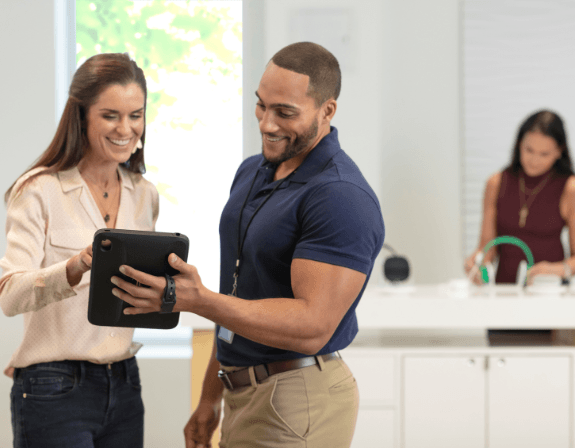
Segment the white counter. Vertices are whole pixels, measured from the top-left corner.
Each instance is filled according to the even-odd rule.
[[[538,294],[498,286],[493,292],[486,287],[473,288],[467,298],[456,298],[446,285],[423,285],[415,287],[405,287],[389,288],[373,287],[366,290],[356,310],[360,329],[440,329],[444,328],[477,329],[481,328],[546,329],[575,329],[575,295],[568,291],[552,294]],[[181,324],[196,329],[213,329],[214,325],[211,321],[190,313],[182,313],[180,317]]]
[[[375,288],[366,291],[356,311],[360,329],[379,329],[424,328],[430,329],[451,328],[511,328],[516,329],[575,328],[575,296],[567,292],[560,294],[533,294],[529,292],[512,291],[508,288],[496,288],[495,294],[490,294],[487,288],[475,288],[467,298],[454,298],[442,284],[416,287],[412,293],[395,293],[388,288]]]

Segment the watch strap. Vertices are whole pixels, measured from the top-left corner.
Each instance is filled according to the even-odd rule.
[[[174,306],[176,303],[176,288],[174,279],[168,274],[164,274],[166,281],[166,286],[162,298],[162,302],[160,314],[165,314],[172,313]]]

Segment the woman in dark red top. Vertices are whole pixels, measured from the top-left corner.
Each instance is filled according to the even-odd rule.
[[[502,171],[490,176],[485,189],[483,221],[478,249],[465,260],[465,270],[469,273],[474,263],[475,256],[492,239],[501,235],[509,235],[517,237],[524,241],[532,251],[535,263],[528,271],[528,282],[532,281],[533,277],[540,274],[552,274],[568,279],[575,270],[575,181],[564,128],[561,118],[553,112],[542,110],[528,117],[520,127],[514,147],[511,164]],[[499,260],[495,283],[516,283],[519,262],[526,257],[521,249],[513,245],[500,245],[490,249],[484,261],[493,261],[497,256]],[[566,259],[560,239],[560,233],[566,224],[569,230],[570,251],[574,256]]]

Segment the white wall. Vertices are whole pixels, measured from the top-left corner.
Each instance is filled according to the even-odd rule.
[[[380,78],[385,87],[382,103],[383,112],[381,118],[383,138],[381,149],[384,154],[381,172],[382,186],[380,197],[387,225],[387,242],[410,257],[416,283],[434,283],[463,275],[461,224],[460,162],[461,158],[459,128],[459,2],[455,0],[411,0],[407,1],[387,0],[385,10],[376,25],[386,30],[380,51],[384,59],[384,71]],[[376,53],[379,45],[371,45]]]
[[[4,254],[6,246],[5,233],[6,209],[3,203],[3,194],[16,178],[25,171],[48,145],[55,131],[55,121],[54,84],[55,80],[53,0],[20,0],[16,1],[0,0],[0,85],[0,197],[2,201],[0,208],[0,257]],[[12,447],[12,433],[10,421],[10,408],[9,395],[12,381],[1,373],[22,337],[22,329],[23,325],[21,316],[9,318],[0,313],[0,447]]]
[[[265,2],[249,0],[263,20],[265,38],[253,39],[250,31],[261,32],[258,28],[244,27],[244,38],[252,44],[244,50],[245,123],[244,156],[261,152],[261,141],[254,117],[255,101],[252,97],[267,62],[276,51],[293,42],[294,36],[301,40],[324,40],[335,45],[334,38],[346,33],[328,23],[317,22],[317,27],[295,33],[290,21],[304,10],[318,19],[318,9],[325,8],[333,14],[350,17],[349,33],[342,52],[347,63],[342,70],[342,89],[335,118],[332,123],[338,128],[342,147],[356,162],[379,198],[386,226],[386,242],[410,259],[413,280],[417,283],[435,283],[463,275],[460,205],[461,201],[460,187],[459,84],[459,5],[457,0],[316,0],[312,3],[306,0],[277,0]],[[382,251],[374,271],[371,284],[382,282],[382,261],[389,253]],[[346,54],[346,45],[352,50]]]

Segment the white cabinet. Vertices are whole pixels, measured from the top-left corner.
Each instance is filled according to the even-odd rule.
[[[404,395],[402,403],[403,433],[403,444],[405,448],[453,447],[480,448],[543,447],[566,448],[570,446],[569,434],[571,417],[570,376],[571,356],[519,355],[506,354],[486,355],[429,356],[409,355],[404,358],[403,371],[403,385]]]
[[[405,448],[428,448],[432,447],[451,448],[485,448],[485,414],[484,410],[485,396],[484,362],[482,357],[474,356],[430,357],[410,357],[405,357],[403,374],[404,386],[403,410],[404,444]]]
[[[566,356],[562,357],[540,356],[535,357],[513,356],[490,356],[488,374],[488,425],[487,429],[489,444],[489,448],[506,448],[513,447],[530,448],[549,447],[558,448],[569,447],[570,403],[570,358]]]
[[[405,347],[355,346],[342,351],[342,356],[357,380],[360,394],[360,408],[352,448],[575,448],[573,436],[574,412],[574,390],[573,347],[429,347]]]
[[[349,348],[341,352],[343,360],[348,366],[356,379],[358,386],[360,398],[360,407],[364,408],[383,407],[387,406],[394,407],[397,402],[397,385],[396,380],[398,376],[398,365],[397,356],[390,355],[381,349],[351,349]]]
[[[360,408],[358,415],[358,419],[351,448],[392,448],[396,446],[395,441],[396,411],[391,409],[372,409]]]
[[[383,349],[363,348],[348,348],[342,352],[342,357],[349,367],[357,381],[360,399],[360,406],[356,428],[351,448],[393,448],[397,446],[398,423],[397,419],[398,391],[399,361],[397,355],[391,355]]]

